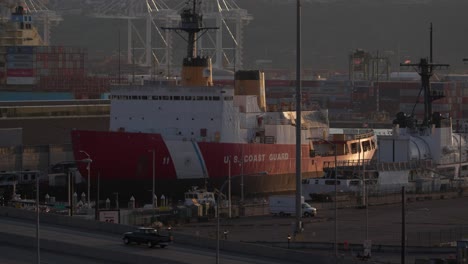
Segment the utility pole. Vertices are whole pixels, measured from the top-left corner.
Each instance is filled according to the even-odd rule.
[[[301,220],[302,216],[302,198],[302,188],[301,184],[302,180],[301,159],[302,158],[301,153],[301,1],[297,0],[297,13],[296,15],[297,19],[296,23],[297,27],[296,52],[296,114],[296,217],[295,234],[302,232],[302,224]]]

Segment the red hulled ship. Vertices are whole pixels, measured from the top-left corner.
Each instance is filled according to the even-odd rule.
[[[192,4],[181,13],[180,27],[167,29],[187,32],[188,36],[188,55],[183,61],[180,83],[172,80],[155,80],[137,84],[112,86],[110,95],[111,105],[110,131],[72,131],[72,138],[75,160],[90,158],[92,162],[89,169],[92,179],[100,178],[101,192],[117,192],[125,196],[151,197],[149,191],[154,180],[157,194],[176,196],[187,190],[189,186],[206,184],[217,189],[231,175],[233,182],[233,192],[244,191],[246,195],[254,193],[266,193],[291,191],[295,189],[296,111],[267,111],[265,95],[264,74],[259,71],[236,71],[234,86],[213,86],[211,59],[197,56],[196,42],[197,35],[211,29],[202,26],[202,17],[197,11],[196,0]],[[329,135],[327,111],[301,111],[302,170],[304,178],[322,176],[324,164],[331,164],[335,161],[370,159],[376,150],[376,138],[370,130],[350,130],[347,134]],[[83,176],[88,173],[86,165],[81,164],[80,169]]]

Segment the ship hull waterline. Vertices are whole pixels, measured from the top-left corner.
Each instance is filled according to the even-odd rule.
[[[154,178],[156,194],[177,198],[183,197],[183,192],[188,190],[192,186],[219,188],[231,175],[233,195],[239,195],[242,188],[246,197],[271,193],[291,192],[295,191],[295,144],[260,144],[254,143],[244,144],[209,142],[198,142],[187,140],[164,140],[160,134],[99,131],[82,131],[74,130],[72,134],[73,152],[76,161],[87,159],[86,152],[92,161],[89,172],[92,185],[96,185],[99,177],[101,198],[117,192],[122,198],[131,196],[150,197]],[[323,164],[334,162],[335,156],[309,156],[310,150],[307,145],[302,145],[302,178],[319,177],[323,175]],[[337,161],[354,160],[361,158],[371,158],[373,151],[369,151],[359,158],[359,154],[336,155]],[[86,181],[88,171],[85,162],[78,162],[78,168]]]

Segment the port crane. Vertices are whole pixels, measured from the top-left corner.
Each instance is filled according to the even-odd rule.
[[[137,64],[149,67],[156,65],[159,69],[164,69],[169,73],[173,58],[173,49],[177,46],[171,31],[161,31],[161,27],[177,27],[180,22],[180,13],[186,5],[186,0],[110,0],[92,3],[92,11],[88,15],[94,17],[108,19],[121,19],[127,22],[127,64]],[[213,58],[215,68],[236,68],[241,69],[243,64],[243,29],[253,18],[246,10],[242,9],[232,0],[204,0],[199,1],[202,7],[201,11],[204,17],[205,26],[221,28],[216,32],[208,33],[197,41],[197,46],[200,54],[207,55]]]

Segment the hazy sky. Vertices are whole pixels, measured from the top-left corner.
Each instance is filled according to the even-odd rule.
[[[338,70],[347,71],[349,51],[359,48],[375,53],[389,55],[394,66],[404,59],[416,61],[420,58],[429,56],[429,24],[433,22],[434,34],[434,62],[451,64],[452,71],[467,71],[468,67],[461,60],[468,56],[468,23],[466,19],[466,10],[468,10],[468,0],[353,0],[349,1],[339,0],[312,0],[303,2],[302,15],[303,39],[302,43],[303,67],[316,69],[331,68]],[[295,66],[296,1],[250,0],[237,0],[237,4],[253,16],[253,20],[245,27],[244,42],[244,60],[246,68],[255,68],[255,60],[264,59],[272,60],[275,67],[282,68],[291,68]],[[94,19],[81,15],[65,17],[63,22],[52,30],[52,42],[56,43],[88,47],[91,56],[95,53],[106,53],[117,50],[117,33],[119,28],[125,33],[127,23],[110,19]],[[126,45],[126,40],[121,39],[122,45]],[[180,53],[186,53],[181,48]]]

